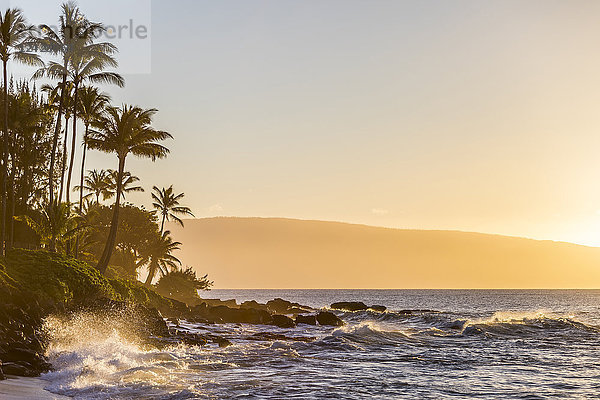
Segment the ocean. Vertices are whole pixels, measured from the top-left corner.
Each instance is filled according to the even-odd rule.
[[[337,301],[362,301],[367,304],[387,306],[387,311],[335,312],[348,323],[340,328],[300,325],[293,329],[241,324],[210,325],[181,323],[182,328],[197,332],[212,332],[227,337],[234,345],[224,348],[177,345],[161,350],[139,347],[118,331],[110,335],[94,336],[93,321],[47,321],[52,341],[47,355],[57,370],[42,376],[51,392],[79,399],[435,399],[513,399],[600,398],[600,290],[215,290],[202,294],[208,298],[266,301],[277,297],[319,308]]]

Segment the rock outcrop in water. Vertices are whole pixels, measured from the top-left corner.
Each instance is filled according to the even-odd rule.
[[[383,312],[387,309],[385,306],[376,305],[368,306],[362,302],[338,302],[331,304],[330,309],[346,311],[351,311],[351,312],[368,310],[369,309],[374,311]]]
[[[147,344],[159,347],[177,343],[183,343],[194,346],[203,346],[211,343],[223,348],[232,344],[228,339],[212,333],[198,334],[179,328],[183,320],[204,324],[235,323],[271,325],[286,329],[294,328],[298,324],[332,326],[340,326],[345,323],[332,312],[315,310],[310,307],[279,298],[271,300],[264,304],[249,300],[239,305],[233,300],[206,299],[191,307],[184,303],[163,297],[140,283],[118,279],[107,279],[94,268],[85,263],[56,254],[42,251],[12,250],[0,262],[0,380],[6,375],[36,376],[49,370],[51,366],[43,356],[48,341],[42,327],[45,319],[50,316],[57,323],[67,323],[84,315],[89,319],[99,321],[112,330],[119,331]],[[350,303],[349,307],[362,309],[363,303]],[[283,335],[290,340],[301,340]],[[169,325],[164,319],[169,317]]]

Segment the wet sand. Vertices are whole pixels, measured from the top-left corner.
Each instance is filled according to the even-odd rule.
[[[5,400],[62,400],[69,399],[69,397],[53,394],[43,389],[49,383],[39,378],[8,377],[8,379],[0,382],[0,399]]]

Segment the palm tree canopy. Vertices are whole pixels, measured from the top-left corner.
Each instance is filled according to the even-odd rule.
[[[184,226],[183,222],[177,215],[187,215],[194,216],[190,208],[184,206],[180,206],[179,200],[180,200],[184,197],[184,193],[175,194],[172,185],[168,188],[164,188],[160,189],[156,186],[153,187],[152,197],[153,201],[152,205],[161,216],[167,221],[174,220],[182,226]]]
[[[88,198],[93,195],[94,195],[98,198],[102,197],[105,198],[108,196],[108,181],[109,175],[108,171],[103,169],[99,170],[94,169],[94,170],[89,171],[85,178],[83,187],[75,186],[74,189],[78,191],[83,189],[83,191],[89,193],[83,198]]]
[[[7,9],[4,13],[0,14],[0,57],[4,62],[8,62],[11,58],[26,65],[37,66],[41,66],[44,64],[38,54],[26,51],[33,46],[35,28],[27,23],[20,9],[15,8],[13,9]]]
[[[175,269],[181,265],[181,261],[172,255],[173,252],[180,249],[181,243],[173,240],[170,231],[165,231],[161,234],[157,234],[154,240],[149,243],[147,248],[143,252],[138,265],[147,265],[149,272],[149,274],[146,282],[150,284],[157,272],[159,272],[163,275],[167,274],[170,270]]]
[[[153,161],[167,156],[169,149],[156,142],[172,138],[168,132],[157,130],[151,127],[152,119],[157,109],[143,109],[136,106],[124,105],[119,108],[110,106],[103,115],[93,125],[95,129],[91,130],[88,142],[89,148],[108,153],[116,153],[119,159],[124,160],[128,153],[138,157],[149,158]]]
[[[78,96],[78,112],[79,116],[84,123],[84,124],[89,125],[101,116],[105,108],[110,103],[110,96],[101,92],[97,87],[85,86],[79,89]]]
[[[138,177],[133,175],[130,172],[126,171],[123,174],[121,190],[121,194],[124,199],[126,193],[135,192],[144,192],[144,188],[135,184],[141,180]],[[108,171],[106,183],[106,191],[103,199],[109,199],[115,196],[117,188],[118,171],[110,169]]]

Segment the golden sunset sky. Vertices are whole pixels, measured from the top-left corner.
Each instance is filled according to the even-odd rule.
[[[198,217],[224,216],[272,216],[340,221],[401,228],[465,230],[600,245],[600,1],[399,1],[308,0],[300,1],[176,1],[134,1],[135,8],[101,8],[86,0],[79,3],[91,19],[125,22],[151,10],[151,73],[126,73],[127,87],[112,90],[115,102],[135,102],[142,106],[159,108],[156,125],[173,133],[172,156],[153,165],[132,160],[127,166],[147,187],[174,185]],[[16,1],[32,19],[57,18],[58,2],[41,6],[31,1]],[[90,166],[105,166],[106,156],[93,153]],[[149,205],[149,193],[131,196],[131,200]],[[12,67],[16,77],[26,69]]]

